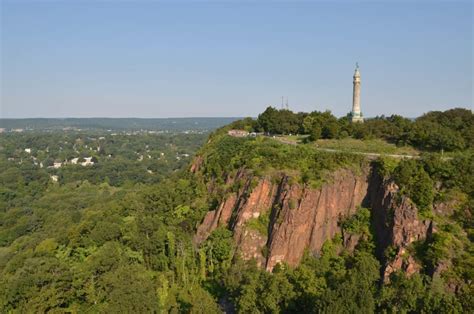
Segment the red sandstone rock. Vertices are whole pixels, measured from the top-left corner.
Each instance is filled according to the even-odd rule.
[[[198,228],[194,240],[196,243],[200,243],[206,239],[210,234],[214,230],[219,226],[226,225],[229,221],[235,206],[237,199],[236,194],[230,194],[220,205],[217,210],[214,210],[207,213],[204,219]]]
[[[350,252],[353,252],[359,241],[361,237],[359,234],[354,234],[343,232],[342,235],[343,244],[344,248]]]
[[[334,173],[328,182],[318,189],[295,183],[290,184],[290,178],[282,173],[280,180],[272,181],[269,177],[255,178],[241,168],[235,175],[226,177],[226,186],[230,186],[239,180],[243,182],[239,191],[227,195],[216,210],[210,211],[199,226],[194,241],[199,243],[206,239],[213,230],[220,226],[225,226],[233,231],[237,250],[244,259],[255,259],[259,265],[271,271],[276,264],[283,262],[296,266],[301,259],[305,250],[318,252],[325,241],[334,237],[340,230],[338,223],[341,217],[346,217],[355,213],[356,209],[364,203],[372,209],[372,223],[375,228],[379,258],[384,261],[383,250],[392,245],[397,251],[395,258],[384,265],[384,280],[388,280],[390,274],[398,270],[403,270],[409,275],[418,272],[420,267],[413,257],[407,251],[408,246],[415,241],[422,240],[434,232],[432,221],[418,219],[418,210],[408,198],[399,196],[398,187],[392,182],[385,182],[375,174],[369,175],[368,173],[356,174],[349,170],[340,170]],[[268,226],[268,236],[248,227],[249,220],[258,218],[262,214],[270,214],[270,222]],[[343,239],[346,249],[353,251],[359,239],[358,235],[344,234]],[[209,191],[215,191],[214,183],[210,182]],[[251,180],[258,180],[254,188]],[[262,253],[264,249],[268,252],[264,258]]]
[[[190,168],[190,172],[193,173],[197,173],[199,170],[203,162],[203,160],[202,156],[197,156],[193,161]]]
[[[429,220],[420,220],[418,217],[418,210],[408,197],[398,195],[399,190],[398,186],[392,182],[376,182],[378,193],[372,196],[372,212],[374,217],[376,232],[379,239],[379,257],[383,260],[383,251],[390,246],[397,250],[397,253],[393,260],[387,261],[384,267],[384,282],[389,281],[389,277],[394,271],[403,270],[408,276],[419,271],[421,267],[407,251],[407,249],[413,242],[423,240],[429,236],[433,231],[433,222]]]
[[[238,249],[244,259],[255,258],[258,263],[270,270],[278,263],[283,261],[295,266],[300,260],[306,247],[315,252],[319,251],[323,243],[334,236],[339,230],[338,223],[339,217],[353,214],[367,193],[368,184],[366,175],[356,175],[348,170],[342,170],[335,173],[331,178],[331,182],[318,189],[310,188],[297,184],[290,185],[286,176],[282,177],[281,182],[275,184],[268,178],[260,178],[257,185],[249,194],[251,178],[247,178],[247,182],[237,194],[230,194],[220,205],[217,210],[211,211],[207,214],[198,229],[194,242],[201,243],[215,229],[220,226],[228,226],[234,233],[234,238]],[[269,238],[255,230],[250,230],[245,224],[251,219],[256,219],[264,213],[271,214],[271,221],[269,227]],[[268,259],[264,258],[261,252],[266,245],[268,246]],[[235,219],[231,222],[232,212]],[[246,176],[239,175],[240,179]],[[243,195],[249,195],[246,199]]]
[[[283,261],[291,265],[298,264],[306,248],[314,252],[318,252],[326,240],[333,238],[340,230],[338,223],[340,217],[355,213],[357,206],[361,205],[363,199],[367,192],[368,184],[366,176],[356,176],[349,170],[335,172],[330,183],[325,184],[319,189],[313,189],[301,186],[297,184],[290,186],[285,182],[277,202],[281,209],[276,211],[275,219],[269,241],[269,252],[266,269],[270,271],[278,263]]]

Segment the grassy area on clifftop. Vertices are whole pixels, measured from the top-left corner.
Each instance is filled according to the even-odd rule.
[[[239,138],[228,136],[223,131],[211,137],[209,142],[203,148],[200,153],[204,160],[202,172],[206,177],[221,180],[229,173],[238,169],[243,168],[250,170],[257,175],[264,175],[276,171],[296,170],[302,183],[311,183],[311,184],[323,181],[326,174],[342,168],[352,168],[359,171],[366,161],[362,156],[341,152],[333,153],[321,152],[311,145],[288,145],[265,137],[249,138]]]
[[[415,156],[420,153],[414,148],[410,146],[404,146],[398,147],[381,139],[375,139],[365,140],[349,138],[345,138],[343,139],[321,139],[316,141],[316,146],[322,148],[332,149],[339,150],[346,152],[354,152],[369,153],[386,154],[409,155]]]
[[[389,143],[382,139],[358,139],[347,137],[348,138],[334,139],[320,139],[315,141],[313,145],[319,148],[337,150],[342,152],[359,153],[389,154],[406,155],[415,156],[419,155],[419,151],[413,147],[408,145],[402,146],[398,146],[392,143]],[[274,137],[275,139],[288,144],[297,144],[299,145],[304,144],[308,137],[307,135],[286,135]]]

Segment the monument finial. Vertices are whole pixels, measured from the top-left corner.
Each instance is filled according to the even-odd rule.
[[[359,65],[357,61],[356,63],[356,67],[357,71],[359,69]]]

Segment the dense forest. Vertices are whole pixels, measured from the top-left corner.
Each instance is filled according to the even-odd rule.
[[[217,313],[221,312],[258,313],[374,313],[468,312],[474,307],[474,226],[472,216],[474,201],[474,117],[471,111],[460,109],[428,113],[414,120],[394,116],[369,119],[363,124],[351,124],[347,118],[337,119],[328,112],[297,113],[269,108],[256,119],[239,120],[208,134],[112,134],[105,132],[37,132],[0,134],[0,307],[3,312],[34,312]],[[419,219],[434,221],[437,230],[430,237],[411,243],[406,252],[420,265],[419,271],[409,274],[401,270],[392,272],[387,280],[381,274],[381,268],[397,254],[394,247],[388,247],[380,254],[371,208],[360,207],[355,214],[338,221],[341,233],[326,241],[319,252],[306,251],[298,266],[279,263],[271,272],[258,266],[255,260],[242,258],[234,240],[230,226],[218,226],[201,244],[193,240],[197,227],[209,211],[215,210],[228,194],[241,188],[242,181],[229,182],[225,179],[245,169],[255,178],[278,176],[282,172],[291,173],[293,181],[289,183],[317,189],[330,182],[329,174],[339,169],[349,169],[356,174],[369,165],[377,177],[400,187],[399,196],[407,198],[418,210]],[[332,139],[354,138],[363,142],[375,138],[400,146],[410,146],[420,151],[419,158],[399,159],[381,156],[370,160],[363,155],[344,152],[325,152],[316,149],[313,142],[321,138]],[[268,136],[231,137],[226,134],[229,129],[242,129],[267,134],[305,134],[304,143],[289,146]],[[261,216],[251,221],[250,227],[262,233],[268,233],[267,224],[273,217]],[[352,251],[345,248],[343,234],[356,234],[360,239]],[[448,204],[449,210],[440,212],[441,204]],[[448,158],[441,151],[453,152]],[[79,164],[70,163],[76,157]],[[80,164],[89,160],[94,164]]]

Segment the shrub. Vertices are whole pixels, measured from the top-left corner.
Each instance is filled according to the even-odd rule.
[[[260,216],[256,218],[252,218],[247,221],[246,225],[249,229],[257,231],[261,234],[267,236],[268,234],[268,226],[270,222],[269,214],[269,210],[265,212],[260,214]]]
[[[355,234],[363,234],[368,235],[370,232],[369,227],[370,229],[370,218],[371,214],[369,209],[365,208],[359,208],[354,215],[343,220],[340,224],[343,230],[350,233]]]
[[[410,160],[405,160],[401,161],[394,171],[394,176],[395,182],[399,185],[402,194],[407,195],[417,206],[421,212],[425,212],[425,214],[429,211],[434,199],[433,182],[422,166],[421,162],[412,159]]]

